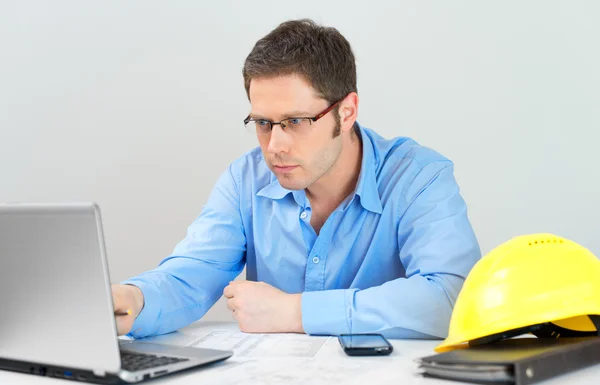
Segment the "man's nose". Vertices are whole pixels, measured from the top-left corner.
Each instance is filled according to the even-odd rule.
[[[282,128],[280,124],[277,124],[272,126],[269,143],[267,150],[271,153],[275,153],[288,152],[290,144],[291,139],[289,134]]]

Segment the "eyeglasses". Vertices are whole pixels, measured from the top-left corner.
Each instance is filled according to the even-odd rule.
[[[280,125],[283,130],[290,133],[300,133],[307,130],[310,125],[323,117],[332,110],[336,106],[344,99],[341,99],[336,102],[320,113],[313,117],[293,117],[282,120],[279,122],[274,122],[264,119],[255,119],[248,116],[244,121],[244,125],[249,132],[259,134],[257,135],[262,135],[270,133],[274,125]]]

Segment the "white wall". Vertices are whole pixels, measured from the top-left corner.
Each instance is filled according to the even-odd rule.
[[[590,1],[413,1],[409,2],[357,1],[246,1],[16,1],[0,1],[0,201],[98,201],[103,210],[112,278],[115,282],[155,266],[185,234],[186,227],[199,213],[218,175],[232,160],[256,145],[256,140],[243,129],[241,122],[249,110],[241,79],[242,62],[256,41],[286,18],[307,17],[338,28],[350,41],[357,56],[360,103],[359,121],[386,136],[410,136],[454,160],[459,181],[484,252],[517,234],[548,231],[576,240],[599,255],[600,172],[595,151],[600,141],[600,2]],[[222,302],[211,311],[210,318],[229,318]]]

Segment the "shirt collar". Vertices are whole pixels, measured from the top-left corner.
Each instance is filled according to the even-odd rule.
[[[356,122],[360,129],[363,150],[362,153],[361,170],[355,191],[355,195],[359,195],[361,205],[368,210],[378,214],[382,214],[382,205],[379,195],[376,177],[377,160],[374,152],[373,143],[368,133]],[[257,195],[272,199],[281,199],[294,191],[283,188],[273,173],[271,176],[271,183],[258,191]],[[294,197],[297,202],[300,200],[294,193]]]
[[[379,194],[376,176],[376,172],[378,165],[378,160],[375,153],[374,144],[368,132],[356,122],[360,129],[363,150],[362,155],[361,169],[355,192],[360,198],[361,205],[366,209],[375,213],[381,214],[383,210]]]
[[[282,187],[279,182],[275,175],[271,172],[271,183],[267,185],[258,191],[257,195],[271,199],[281,199],[294,191],[289,190]]]

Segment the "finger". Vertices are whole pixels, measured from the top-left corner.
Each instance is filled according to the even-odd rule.
[[[227,308],[232,311],[235,311],[236,307],[234,303],[234,299],[232,298],[227,300]]]
[[[118,310],[119,305],[123,302],[119,289],[116,285],[112,285],[111,290],[112,297],[113,301],[113,306],[115,311]]]
[[[111,289],[113,300],[113,306],[115,311],[124,312],[131,309],[132,307],[128,297],[123,289],[122,285],[112,285]]]
[[[132,316],[118,316],[116,317],[115,317],[118,335],[122,335],[126,334],[130,332],[133,325],[134,317]]]
[[[239,279],[237,280],[231,281],[229,282],[229,286],[234,287],[234,288],[239,287],[245,285],[252,281],[242,280],[244,279]]]
[[[113,305],[118,335],[128,334],[131,329],[135,318],[132,311],[133,305],[128,299],[120,285],[113,285],[111,288],[113,301]]]
[[[235,289],[233,285],[231,284],[224,288],[223,295],[227,298],[232,298],[234,297]]]
[[[117,334],[120,335],[126,334],[125,327],[123,320],[120,320],[119,317],[116,317]]]
[[[117,313],[124,313],[128,310],[127,307],[127,302],[122,294],[117,290],[113,290],[112,294],[113,298],[113,304],[114,312]]]

